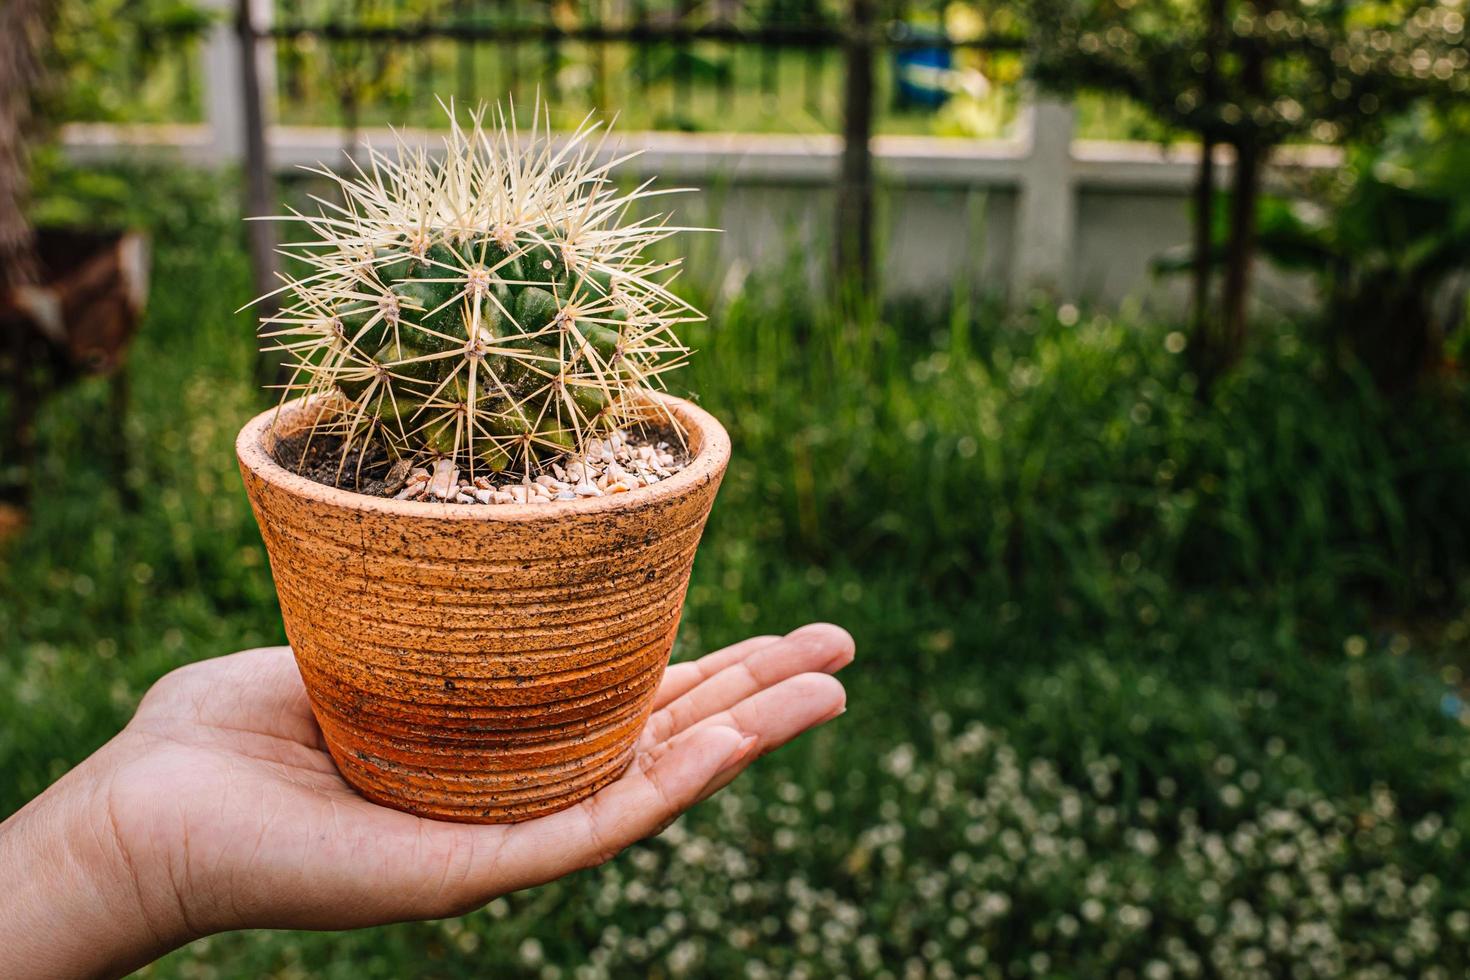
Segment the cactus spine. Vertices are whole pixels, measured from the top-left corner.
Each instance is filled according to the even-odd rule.
[[[367,163],[346,176],[315,168],[339,188],[341,201],[318,199],[318,214],[285,216],[307,227],[306,240],[285,247],[308,271],[280,288],[292,301],[280,315],[261,322],[268,348],[287,353],[295,371],[284,395],[328,395],[340,401],[318,425],[342,436],[344,459],[349,447],[377,440],[394,456],[415,461],[448,457],[469,472],[525,467],[584,448],[589,440],[654,410],[647,396],[688,355],[674,328],[703,316],[667,288],[680,263],[645,258],[647,248],[681,230],[658,217],[631,219],[631,206],[658,193],[647,183],[623,193],[609,180],[609,170],[624,159],[605,158],[606,132],[589,120],[564,140],[553,140],[540,105],[529,133],[520,133],[504,112],[473,111],[463,127],[451,105],[443,156],[437,159],[398,136],[394,155],[371,151]]]

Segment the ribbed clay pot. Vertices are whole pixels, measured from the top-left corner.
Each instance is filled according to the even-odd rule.
[[[255,417],[239,433],[236,448],[247,492],[267,547],[287,634],[330,753],[347,781],[374,802],[438,819],[474,822],[520,822],[570,806],[618,777],[628,763],[670,655],[695,551],[731,452],[728,436],[715,418],[686,401],[662,398],[686,431],[692,461],[676,475],[652,486],[616,495],[537,505],[467,505],[391,500],[332,488],[293,474],[272,458],[275,440],[306,425],[310,408],[299,401]]]

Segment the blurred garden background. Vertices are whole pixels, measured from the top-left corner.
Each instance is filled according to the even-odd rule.
[[[669,201],[680,219],[729,229],[689,239],[684,291],[711,314],[688,338],[697,356],[670,384],[714,410],[732,432],[736,453],[695,568],[676,657],[820,618],[844,624],[858,640],[847,713],[611,864],[457,919],[338,934],[248,932],[203,939],[143,971],[154,977],[1260,977],[1465,977],[1470,963],[1470,384],[1464,365],[1470,256],[1470,61],[1462,0],[1032,0],[940,3],[881,0],[219,0],[62,0],[48,8],[38,83],[6,109],[26,132],[27,211],[40,229],[139,230],[151,241],[150,287],[140,324],[82,350],[3,309],[6,542],[0,546],[0,816],[14,811],[123,726],[148,685],[178,664],[284,639],[264,551],[239,483],[232,445],[240,424],[270,402],[246,304],[269,279],[269,229],[243,215],[309,203],[325,185],[293,165],[349,166],[394,123],[432,145],[442,99],[513,102],[527,120],[539,91],[558,126],[616,114],[630,181],[655,173],[697,192]]]

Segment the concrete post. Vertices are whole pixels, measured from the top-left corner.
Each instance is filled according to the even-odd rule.
[[[1023,110],[1027,149],[1021,173],[1016,214],[1015,247],[1011,271],[1011,289],[1016,296],[1031,288],[1044,288],[1064,299],[1072,288],[1076,223],[1076,193],[1072,168],[1071,144],[1074,127],[1074,109],[1071,103],[1046,94],[1033,95]]]
[[[246,146],[246,123],[242,65],[244,49],[238,28],[239,7],[236,0],[203,0],[203,5],[214,13],[216,18],[205,40],[202,53],[205,121],[210,131],[210,156],[216,164],[237,164],[244,160]],[[274,92],[274,43],[263,40],[255,45],[256,66],[264,103],[268,108]],[[271,0],[245,0],[245,8],[256,30],[269,26],[272,9]]]

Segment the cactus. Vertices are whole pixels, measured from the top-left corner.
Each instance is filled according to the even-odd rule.
[[[268,349],[285,352],[293,372],[284,395],[328,395],[336,404],[317,425],[342,437],[343,459],[352,445],[381,444],[393,458],[415,461],[448,458],[470,473],[532,467],[584,448],[591,439],[659,410],[647,396],[688,354],[674,329],[703,316],[668,289],[680,263],[646,258],[647,248],[681,230],[660,217],[629,219],[631,206],[658,193],[647,182],[626,193],[612,184],[605,154],[606,130],[589,120],[563,140],[554,140],[539,104],[529,133],[521,133],[503,111],[476,110],[462,127],[451,104],[444,153],[438,160],[398,136],[394,155],[370,151],[367,162],[348,175],[312,169],[336,184],[341,201],[319,199],[315,216],[293,211],[282,219],[305,224],[309,239],[285,247],[308,271],[277,290],[292,298],[284,312],[261,322]]]

